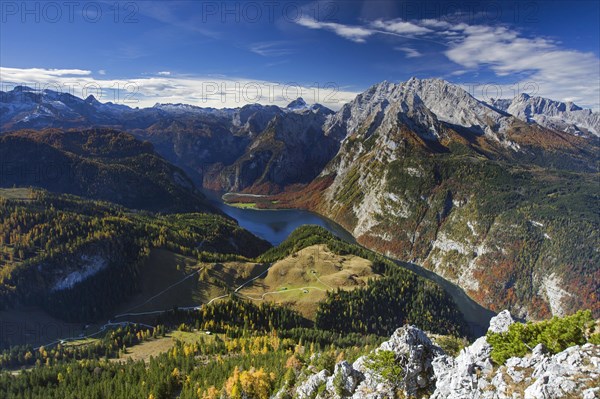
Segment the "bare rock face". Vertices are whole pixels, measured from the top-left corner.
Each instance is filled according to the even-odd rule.
[[[436,384],[436,390],[432,398],[437,399],[451,399],[468,398],[475,391],[483,391],[490,385],[487,379],[478,377],[485,376],[491,376],[493,373],[493,365],[490,358],[492,349],[485,336],[479,338],[470,346],[466,348],[455,358],[445,355],[436,358],[433,362],[433,366],[437,381]],[[490,320],[490,326],[488,331],[499,333],[507,331],[510,325],[515,322],[509,312],[505,310]]]
[[[440,356],[434,360],[433,365],[437,379],[436,388],[433,398],[438,399],[456,399],[470,397],[469,394],[474,391],[485,389],[488,384],[484,380],[480,380],[477,376],[484,375],[490,375],[493,371],[493,366],[490,359],[492,349],[484,336],[477,340],[469,347],[464,349],[456,359],[449,356]]]
[[[396,355],[396,363],[402,368],[403,378],[401,384],[395,384],[379,375],[374,371],[370,369],[366,357],[360,357],[352,366],[363,373],[365,378],[353,393],[352,398],[383,398],[394,397],[395,392],[400,391],[406,396],[415,396],[431,390],[434,384],[434,379],[432,363],[433,359],[443,353],[441,349],[432,343],[425,333],[413,326],[404,326],[396,331],[389,340],[383,343],[376,351],[390,351]]]
[[[324,383],[325,387],[316,397],[322,399],[326,398],[381,399],[394,398],[399,392],[406,397],[419,397],[430,394],[435,386],[435,377],[432,364],[434,358],[442,355],[443,351],[431,341],[424,332],[413,326],[405,326],[395,331],[389,340],[383,343],[373,352],[386,351],[392,352],[395,356],[395,363],[401,367],[403,376],[400,383],[395,383],[383,377],[376,371],[371,369],[367,356],[360,357],[351,365],[344,361],[336,365],[332,376],[325,370],[311,376],[294,391],[298,398],[315,397],[319,389]]]
[[[345,361],[337,364],[332,375],[325,370],[310,376],[293,391],[293,397],[303,398],[334,399],[350,398],[355,399],[423,398],[438,399],[557,399],[566,397],[592,399],[600,397],[600,346],[591,344],[570,347],[561,353],[550,355],[541,344],[535,347],[530,354],[520,358],[509,358],[503,366],[495,366],[490,359],[492,348],[485,337],[481,337],[454,358],[446,354],[428,338],[424,332],[413,326],[403,326],[373,352],[388,351],[395,355],[394,363],[402,370],[400,379],[388,380],[370,366],[369,355],[361,357],[351,365]],[[509,311],[503,311],[491,320],[489,331],[496,333],[506,332],[514,321]]]
[[[512,317],[508,310],[504,310],[496,316],[490,320],[490,325],[488,331],[495,333],[499,333],[508,331],[509,326],[515,322]]]
[[[534,382],[524,390],[524,399],[548,399],[565,397],[567,395],[573,395],[580,394],[584,397],[597,398],[600,393],[598,386],[600,382],[600,346],[588,344],[581,346],[576,346],[568,348],[564,351],[550,357],[542,355],[533,355],[528,359],[511,358],[506,365],[507,372],[523,369],[522,373],[532,370],[531,378],[524,377],[524,383]]]
[[[311,376],[303,383],[297,387],[296,392],[296,397],[299,399],[305,399],[314,398],[319,389],[321,385],[325,383],[330,374],[327,370],[323,370],[318,373]]]
[[[547,354],[545,348],[541,344],[532,349],[532,353],[522,358],[515,357],[508,359],[505,365],[494,367],[490,360],[491,348],[485,337],[481,337],[470,346],[466,348],[454,359],[448,356],[440,356],[434,360],[433,365],[437,379],[436,386],[432,399],[465,399],[469,398],[496,399],[520,398],[529,399],[554,399],[569,397],[595,398],[599,392],[596,387],[600,384],[600,347],[592,344],[571,347],[562,352],[552,356]],[[489,331],[497,333],[505,332],[514,321],[508,311],[503,311],[491,320]]]
[[[600,113],[581,108],[571,102],[562,102],[551,100],[546,98],[531,96],[524,93],[510,100],[502,99],[492,99],[491,104],[498,109],[508,113],[526,122],[530,123],[534,122],[547,128],[566,132],[574,135],[591,136],[600,136]]]
[[[345,361],[342,361],[336,365],[332,376],[327,379],[326,388],[328,392],[333,393],[333,398],[342,398],[354,392],[359,383],[365,379],[365,376],[359,371],[354,369],[352,365]]]

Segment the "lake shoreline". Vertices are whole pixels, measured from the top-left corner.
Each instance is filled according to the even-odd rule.
[[[221,200],[227,205],[239,208],[257,210],[296,210],[293,208],[283,208],[277,207],[279,200],[272,200],[273,196],[267,195],[252,194],[231,192],[226,192],[221,196]]]
[[[268,198],[272,196],[258,196],[251,194],[225,193],[208,192],[207,195],[221,211],[238,221],[240,225],[256,235],[270,242],[274,245],[279,245],[294,230],[302,225],[315,224],[325,228],[340,238],[353,244],[372,250],[358,243],[351,233],[335,222],[317,213],[306,210],[296,209],[264,208],[235,207],[224,199],[238,194],[248,199],[253,198]],[[440,285],[453,299],[463,315],[474,335],[485,333],[489,324],[489,320],[494,316],[494,312],[480,305],[470,298],[462,288],[432,271],[413,263],[404,261],[381,254],[395,263],[421,277]],[[273,231],[270,231],[269,225],[273,227]],[[273,235],[277,236],[276,240]]]

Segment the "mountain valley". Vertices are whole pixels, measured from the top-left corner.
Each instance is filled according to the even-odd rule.
[[[233,109],[202,108],[183,104],[162,104],[140,109],[23,87],[0,94],[0,357],[0,397],[102,397],[104,391],[115,397],[172,398],[371,398],[390,397],[507,398],[514,393],[556,399],[567,392],[591,399],[598,379],[589,365],[598,360],[599,273],[598,114],[572,104],[525,96],[486,103],[442,79],[412,79],[403,83],[377,83],[336,112],[297,98],[286,107],[251,105]],[[322,227],[298,224],[293,213],[309,215]],[[520,325],[505,309],[521,320],[546,320]]]
[[[396,84],[385,82],[375,85],[336,112],[319,105],[309,106],[300,98],[285,107],[249,105],[236,109],[215,109],[173,104],[158,104],[151,108],[137,109],[47,91],[39,92],[23,87],[2,94],[2,131],[36,127],[40,123],[65,129],[95,125],[117,127],[153,144],[157,152],[184,170],[197,185],[214,190],[266,195],[255,206],[273,208],[304,208],[327,216],[351,232],[360,244],[396,258],[415,262],[459,285],[480,304],[497,311],[507,308],[521,317],[536,319],[591,307],[596,315],[599,274],[596,246],[599,221],[597,205],[598,114],[577,106],[524,95],[512,100],[492,100],[489,104],[476,99],[461,88],[439,79],[414,79]],[[47,132],[34,141],[51,146],[72,156],[94,156],[101,154],[82,153],[80,145],[63,138],[77,133]],[[135,199],[117,198],[99,188],[95,193],[61,190],[136,207]],[[174,173],[174,188],[166,190],[180,198],[190,198],[181,191],[192,187],[181,174]],[[2,135],[2,140],[31,139],[37,133],[22,131]],[[234,202],[255,202],[255,198],[238,195]],[[151,194],[143,198],[165,198],[163,194]],[[148,186],[134,180],[134,187]],[[168,198],[165,203],[182,204]]]

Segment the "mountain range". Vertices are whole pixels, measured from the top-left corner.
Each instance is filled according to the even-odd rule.
[[[501,110],[517,117],[527,122],[534,122],[538,124],[551,129],[565,131],[573,134],[586,136],[593,135],[600,136],[600,113],[595,113],[588,109],[583,109],[571,102],[561,102],[539,97],[533,97],[523,93],[511,100],[492,100],[492,105]]]
[[[415,79],[400,84],[382,83],[371,88],[346,105],[331,119],[327,129],[348,132],[337,154],[311,184],[299,191],[279,194],[277,206],[313,209],[335,220],[351,231],[360,243],[392,256],[419,263],[463,287],[467,293],[485,306],[499,311],[503,305],[523,317],[541,318],[551,314],[563,314],[580,307],[597,306],[599,260],[595,247],[598,240],[598,191],[596,167],[598,148],[597,137],[583,137],[522,121],[475,99],[459,88],[438,80],[421,81]]]
[[[135,109],[111,103],[102,104],[91,96],[83,100],[69,94],[20,87],[0,94],[0,127],[6,141],[31,137],[23,129],[57,128],[78,130],[102,127],[124,131],[153,145],[155,152],[183,170],[196,185],[215,190],[271,195],[270,206],[306,208],[328,216],[352,232],[361,244],[391,256],[419,263],[461,286],[473,299],[494,310],[509,309],[520,317],[543,318],[552,314],[561,315],[580,308],[592,308],[596,315],[600,310],[597,298],[600,278],[598,244],[598,154],[599,114],[572,104],[521,95],[512,100],[480,101],[458,86],[439,79],[413,79],[399,83],[382,82],[371,87],[336,112],[298,99],[284,108],[254,104],[232,109],[203,108],[182,104],[158,104],[151,108]]]
[[[414,124],[426,126],[417,133],[431,146],[440,140],[466,140],[488,156],[511,158],[526,158],[530,161],[560,163],[565,154],[574,162],[589,141],[572,137],[596,138],[600,131],[600,114],[579,107],[571,103],[563,103],[524,94],[512,100],[492,100],[489,104],[474,98],[460,87],[438,79],[412,79],[405,83],[396,85],[386,82],[375,85],[357,97],[366,108],[358,112],[347,105],[336,113],[319,104],[309,106],[301,97],[284,108],[252,104],[233,109],[204,108],[183,104],[157,104],[153,107],[140,109],[112,103],[101,103],[92,96],[82,99],[67,93],[60,93],[49,90],[37,91],[21,85],[9,92],[0,92],[0,132],[53,127],[63,129],[105,127],[123,130],[153,143],[158,153],[185,170],[196,183],[208,188],[227,191],[278,192],[293,184],[310,182],[337,152],[342,139],[353,134],[360,119],[383,117],[383,113],[368,112],[391,101],[403,102],[397,112],[404,112],[409,128]],[[453,129],[459,136],[452,137],[429,129],[437,123]],[[551,153],[539,154],[539,146],[552,147]],[[590,163],[585,160],[578,166],[590,169]],[[427,120],[425,115],[434,116],[437,121]],[[411,103],[410,95],[418,99],[416,104]]]
[[[36,186],[60,193],[67,193],[116,203],[131,208],[162,212],[187,211],[216,211],[196,188],[185,172],[166,161],[156,153],[150,143],[141,141],[126,133],[108,129],[96,129],[64,131],[57,129],[46,129],[38,131],[26,130],[0,136],[0,156],[1,162],[0,187]]]

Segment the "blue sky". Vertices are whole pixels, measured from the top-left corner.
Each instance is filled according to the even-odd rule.
[[[559,1],[387,1],[213,1],[80,1],[75,4],[61,1],[10,1],[2,0],[0,21],[0,78],[4,91],[15,84],[54,88],[78,95],[95,94],[102,101],[120,102],[132,106],[150,106],[157,102],[182,102],[205,106],[238,106],[251,102],[283,104],[300,94],[309,102],[319,101],[335,109],[371,85],[381,81],[404,81],[411,77],[439,77],[462,85],[478,98],[511,97],[522,92],[563,100],[571,100],[583,106],[600,109],[600,2],[591,0]]]

